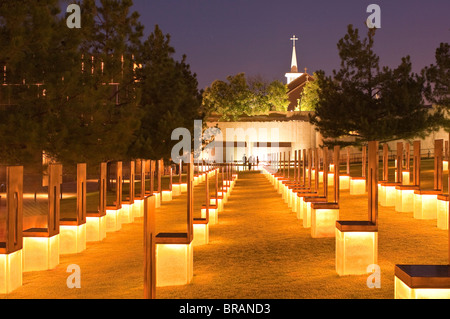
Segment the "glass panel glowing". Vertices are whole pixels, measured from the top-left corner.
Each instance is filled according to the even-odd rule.
[[[59,263],[59,234],[51,237],[23,237],[23,272],[34,271],[39,271],[52,269],[56,267]]]
[[[179,184],[172,184],[172,196],[180,196],[181,194],[181,185]]]
[[[209,223],[212,225],[218,224],[218,210],[216,209],[209,208]],[[201,211],[201,218],[206,218],[206,208],[202,208]]]
[[[361,275],[367,273],[367,266],[378,263],[377,262],[378,232],[342,232],[337,228],[335,229],[336,239],[336,270],[339,276],[350,275]]]
[[[395,299],[450,299],[450,289],[444,289],[422,288],[411,288],[407,285],[401,280],[395,276],[395,284],[394,282],[395,290]]]
[[[185,285],[190,283],[193,277],[193,246],[192,243],[188,245],[180,244],[156,244],[156,283],[157,287],[181,285]]]
[[[366,190],[366,181],[363,179],[351,179],[350,182],[350,194],[353,195],[360,195],[365,194]]]
[[[119,214],[120,210],[106,210],[106,231],[109,232],[115,232],[121,229],[120,215]]]
[[[350,186],[350,176],[348,175],[341,175],[340,177],[339,175],[339,180],[340,190],[349,190]]]
[[[194,233],[192,245],[195,246],[204,245],[209,243],[209,225],[207,224],[195,224],[193,225]]]
[[[172,201],[172,191],[162,191],[162,202],[168,202]]]
[[[23,269],[22,260],[22,250],[19,250],[10,254],[0,254],[0,294],[7,294],[18,288],[22,285],[22,273]]]
[[[395,210],[398,212],[413,212],[414,208],[414,190],[405,190],[397,189],[396,191],[396,195]]]
[[[82,252],[86,249],[86,223],[78,226],[72,226],[60,225],[60,254],[74,254]]]
[[[339,209],[315,209],[311,208],[311,236],[314,238],[327,238],[334,237],[335,235],[336,222],[339,218]]]
[[[120,211],[119,210],[120,222],[122,224],[128,224],[133,222],[134,220],[132,210],[132,205],[126,204],[122,204],[122,207]]]
[[[437,195],[414,194],[414,218],[419,219],[437,219]]]
[[[106,216],[101,216],[103,217],[86,217],[86,241],[89,242],[95,242],[102,241],[105,237],[106,239]]]
[[[438,200],[437,221],[437,227],[440,229],[444,230],[448,230],[449,224],[449,215],[448,217],[449,202],[447,201],[442,200]]]

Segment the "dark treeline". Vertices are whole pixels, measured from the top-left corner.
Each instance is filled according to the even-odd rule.
[[[104,161],[144,158],[170,158],[171,147],[177,142],[169,140],[171,131],[179,126],[193,130],[193,119],[203,119],[201,108],[201,94],[198,90],[196,75],[192,73],[184,55],[180,62],[174,59],[174,49],[170,44],[170,36],[165,34],[157,25],[147,39],[142,38],[144,29],[139,20],[139,14],[132,11],[132,0],[86,0],[78,2],[81,9],[81,28],[68,28],[66,24],[66,5],[57,0],[1,1],[0,7],[0,63],[3,73],[0,95],[0,164],[23,164],[40,162],[43,151],[55,161],[71,165],[82,162],[94,164]]]

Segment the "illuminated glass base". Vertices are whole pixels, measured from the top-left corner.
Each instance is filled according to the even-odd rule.
[[[181,185],[179,184],[172,184],[172,196],[180,196],[181,194]]]
[[[348,175],[340,175],[339,178],[339,184],[340,190],[349,190],[350,188],[350,176]]]
[[[437,195],[414,194],[414,219],[437,219]]]
[[[448,230],[449,224],[449,201],[447,200],[438,200],[437,203],[437,227],[442,230]]]
[[[311,208],[311,236],[314,238],[330,238],[335,237],[336,222],[339,218],[339,209],[317,209]]]
[[[395,187],[396,186],[386,186],[382,185],[380,188],[379,198],[379,202],[380,206],[387,207],[395,207],[396,203],[396,199],[397,193]]]
[[[194,233],[193,238],[192,245],[195,246],[205,245],[209,243],[209,225],[207,224],[195,224],[193,225]]]
[[[377,264],[378,236],[378,232],[341,232],[337,227],[335,231],[336,241],[336,271],[339,276],[352,275],[359,275],[366,274],[368,266],[373,264]]]
[[[172,191],[162,191],[162,202],[168,202],[172,201]]]
[[[89,242],[97,242],[102,241],[105,237],[106,239],[106,216],[101,216],[103,217],[87,217],[86,220],[86,241]]]
[[[448,162],[449,161],[445,160],[443,162],[443,169],[444,171],[448,171]]]
[[[209,208],[209,222],[211,225],[215,225],[218,224],[218,210],[216,209]],[[206,208],[202,208],[201,211],[201,218],[206,218]]]
[[[155,208],[159,208],[161,205],[161,194],[157,192],[153,192],[155,193],[153,194],[155,197]]]
[[[144,200],[142,199],[135,199],[133,204],[132,206],[132,210],[133,218],[139,218],[144,216]]]
[[[59,264],[60,250],[59,243],[60,235],[58,234],[51,237],[23,237],[23,272],[36,271],[40,271],[53,269]]]
[[[395,211],[400,212],[413,212],[414,210],[414,190],[406,189],[396,189],[396,194]]]
[[[120,223],[122,224],[126,224],[133,223],[134,221],[132,206],[134,205],[130,204],[122,204],[122,207],[120,211],[119,209],[119,213]]]
[[[182,194],[183,193],[187,192],[187,183],[182,183],[180,186]]]
[[[328,186],[333,186],[334,184],[334,173],[328,173]]]
[[[76,226],[74,225],[60,225],[60,254],[76,254],[81,252],[86,249],[86,224]]]
[[[8,254],[0,254],[0,294],[8,294],[21,286],[22,286],[22,271],[23,273],[22,249],[15,252]]]
[[[120,216],[120,209],[118,210],[106,210],[106,231],[109,232],[115,232],[120,230],[122,225],[121,223]]]
[[[394,284],[395,290],[395,299],[450,299],[450,289],[444,289],[422,288],[411,288],[401,280],[395,276],[395,280]]]
[[[365,179],[359,178],[354,178],[350,179],[350,195],[361,195],[366,193],[366,183]]]
[[[192,280],[193,276],[193,246],[191,242],[190,244],[156,244],[156,287],[183,285],[189,284]]]

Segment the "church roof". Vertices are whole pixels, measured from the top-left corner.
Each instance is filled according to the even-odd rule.
[[[294,90],[299,89],[299,87],[303,87],[308,81],[314,81],[314,77],[307,73],[302,73],[300,76],[288,84],[288,93]]]

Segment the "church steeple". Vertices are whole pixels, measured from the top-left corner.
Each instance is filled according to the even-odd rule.
[[[297,61],[296,51],[295,42],[296,41],[298,40],[294,34],[293,38],[289,39],[293,41],[293,50],[291,64],[291,73],[296,73],[298,72]]]
[[[286,73],[287,83],[288,84],[303,74],[298,72],[298,68],[296,52],[295,41],[299,40],[298,39],[295,35],[289,40],[293,41],[293,47],[291,63],[291,69],[289,73]]]

